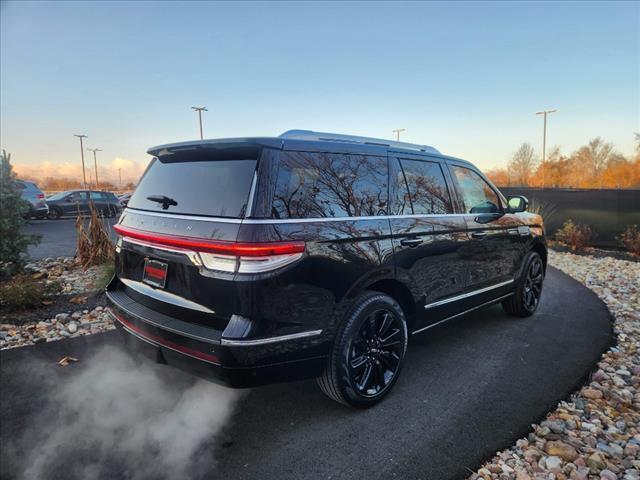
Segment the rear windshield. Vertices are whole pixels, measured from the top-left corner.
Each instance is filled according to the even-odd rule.
[[[154,157],[127,205],[132,208],[169,213],[239,218],[244,217],[256,165],[258,159],[206,160],[199,154],[196,162],[185,156],[190,161],[182,161],[173,154],[170,162],[164,162]],[[153,201],[147,197],[153,197],[157,200]]]

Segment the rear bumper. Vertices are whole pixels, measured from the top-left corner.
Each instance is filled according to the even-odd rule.
[[[127,348],[136,353],[140,353],[156,362],[170,365],[187,372],[231,387],[240,388],[317,377],[322,373],[330,346],[320,333],[295,335],[247,340],[223,338],[222,332],[200,325],[190,323],[152,311],[119,292],[108,292],[109,310],[118,329],[123,334]]]
[[[48,214],[49,213],[49,209],[48,205],[42,205],[34,206],[34,205],[30,203],[29,206],[29,211],[30,215],[34,216],[43,215],[43,216]]]

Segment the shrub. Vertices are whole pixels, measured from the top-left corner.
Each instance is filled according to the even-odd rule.
[[[567,246],[573,251],[579,251],[590,245],[592,234],[591,228],[585,224],[574,223],[570,218],[563,224],[562,228],[557,231],[555,235],[556,239]]]
[[[88,217],[88,226],[86,222],[87,218],[83,215],[79,215],[76,220],[77,238],[78,236],[77,247],[78,262],[86,269],[91,266],[103,264],[109,262],[113,262],[115,258],[114,246],[111,241],[109,234],[94,205],[89,203],[90,213]]]
[[[3,310],[13,311],[39,307],[42,303],[42,301],[55,295],[60,292],[60,285],[56,282],[48,284],[35,279],[31,275],[25,274],[18,274],[9,280],[0,284],[0,305]]]
[[[24,265],[28,246],[39,242],[40,236],[21,234],[21,229],[25,222],[24,217],[28,211],[28,203],[22,199],[16,186],[15,177],[10,160],[11,155],[3,150],[0,156],[0,279],[8,277],[21,270]]]
[[[633,225],[628,225],[623,233],[618,236],[617,238],[625,247],[632,255],[640,256],[640,231],[637,225]]]

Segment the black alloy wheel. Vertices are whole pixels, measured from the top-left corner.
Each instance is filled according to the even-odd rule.
[[[525,308],[530,311],[535,311],[538,305],[542,291],[542,286],[544,275],[544,269],[541,258],[538,255],[532,259],[527,269],[525,279],[525,283],[523,291],[523,300]]]
[[[350,356],[350,371],[351,381],[361,395],[372,397],[378,395],[390,385],[399,368],[402,355],[404,354],[403,337],[401,321],[396,317],[392,311],[385,309],[380,309],[371,313],[361,325],[358,333],[351,343]]]
[[[400,373],[407,347],[408,332],[404,313],[395,300],[384,294],[376,292],[366,292],[356,302],[337,335],[333,351],[324,374],[317,380],[323,392],[336,401],[356,407],[368,407],[380,401],[393,387]]]
[[[531,316],[537,309],[541,299],[543,285],[545,273],[545,269],[543,261],[540,255],[534,251],[528,253],[524,260],[524,265],[521,277],[516,283],[516,287],[513,295],[502,302],[503,307],[508,314],[523,317]]]

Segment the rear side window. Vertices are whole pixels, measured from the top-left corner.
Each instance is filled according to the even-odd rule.
[[[103,198],[103,194],[102,196],[101,192],[90,192],[90,196],[91,200],[102,200]]]
[[[465,213],[496,213],[500,212],[500,204],[496,193],[482,177],[472,170],[462,167],[456,166],[452,166],[453,173],[458,183],[465,209]]]
[[[271,212],[271,218],[312,218],[373,216],[387,214],[387,161],[385,157],[326,153],[282,152],[278,157],[277,174],[273,194]]]
[[[434,162],[417,160],[399,159],[401,167],[396,174],[400,177],[397,181],[397,204],[403,206],[399,214],[413,214],[417,215],[428,214],[444,214],[453,213],[451,199],[443,172],[440,165]]]
[[[240,218],[244,216],[258,157],[252,158],[227,160],[223,159],[207,160],[206,152],[198,155],[196,161],[190,161],[192,157],[179,153],[171,156],[171,162],[163,162],[156,157],[151,163],[128,203],[128,207],[145,210],[172,213]],[[151,201],[148,197],[159,199],[165,197],[172,201],[164,204],[160,201]]]

